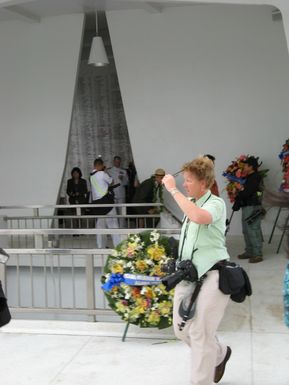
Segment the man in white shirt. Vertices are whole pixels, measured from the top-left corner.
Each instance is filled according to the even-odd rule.
[[[128,175],[126,170],[120,167],[121,165],[121,160],[120,156],[115,156],[113,162],[113,167],[109,168],[108,171],[109,174],[113,179],[115,185],[119,184],[119,186],[115,188],[114,189],[115,203],[121,204],[126,202],[126,189],[125,189],[128,184]],[[125,224],[124,218],[121,218],[119,222],[120,223],[120,227],[123,228]],[[120,216],[122,213],[121,207],[117,207],[117,212]]]
[[[114,203],[110,196],[108,192],[108,188],[113,182],[113,178],[107,174],[104,170],[104,166],[103,162],[101,158],[97,158],[94,162],[94,169],[90,175],[91,193],[92,203],[97,204],[104,204]],[[111,228],[119,228],[119,226],[117,218],[111,216],[116,215],[116,211],[115,207],[111,208],[104,207],[94,210],[96,214],[101,215],[110,214],[105,218],[96,218],[96,228],[100,229]],[[97,234],[97,248],[105,248],[107,245],[107,235]],[[111,235],[114,247],[121,241],[120,235],[116,234]]]

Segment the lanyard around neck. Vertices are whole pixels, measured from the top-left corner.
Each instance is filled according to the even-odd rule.
[[[186,216],[184,219],[184,224],[186,221],[186,225],[183,238],[180,255],[180,260],[182,260],[182,256],[184,244],[187,237],[188,230],[190,222],[189,218]],[[193,255],[196,250],[197,252],[197,249],[195,249],[195,246],[198,239],[200,229],[200,225],[198,225],[196,240],[195,240],[192,252],[191,260],[193,257]],[[206,200],[201,204],[200,208],[202,208],[207,201],[211,198],[212,194],[210,194]]]

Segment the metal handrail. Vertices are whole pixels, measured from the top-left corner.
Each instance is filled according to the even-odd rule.
[[[94,254],[99,255],[109,255],[112,253],[113,249],[97,249],[97,254],[96,253],[96,249],[72,249],[54,248],[38,249],[32,248],[34,249],[28,249],[24,248],[18,249],[14,248],[8,249],[6,247],[5,251],[10,255],[17,254],[23,254],[21,255],[30,254],[41,255],[45,254],[49,254],[74,255],[89,255]]]
[[[159,214],[134,214],[124,215],[118,214],[112,215],[108,213],[109,214],[103,215],[77,215],[77,217],[74,215],[54,215],[56,216],[41,215],[37,216],[37,217],[29,215],[28,216],[24,215],[20,216],[3,216],[2,218],[6,221],[10,220],[27,219],[52,219],[50,220],[57,219],[85,219],[106,218],[110,217],[117,218],[139,218],[140,216],[143,218],[154,218],[159,217]]]
[[[71,229],[59,228],[61,229],[55,228],[53,229],[0,229],[0,235],[60,235],[70,235],[77,234],[81,235],[98,234],[135,234],[141,231],[152,231],[156,228],[147,228],[143,229],[137,228],[120,228],[98,229],[94,228],[86,229],[81,229],[75,228]],[[179,234],[180,229],[157,229],[162,233],[170,233]]]
[[[153,203],[147,202],[149,203],[135,203],[103,204],[73,204],[68,204],[46,205],[14,205],[0,206],[0,210],[13,209],[41,209],[50,208],[48,209],[55,208],[78,208],[78,207],[82,208],[101,207],[148,207],[146,206],[155,207],[159,207],[164,205],[161,203]]]

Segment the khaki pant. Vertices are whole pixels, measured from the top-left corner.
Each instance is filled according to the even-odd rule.
[[[196,310],[192,319],[188,321],[182,331],[179,331],[178,325],[182,320],[178,312],[181,301],[185,298],[190,298],[195,286],[193,283],[183,281],[175,287],[173,315],[173,320],[175,335],[189,346],[191,350],[191,385],[212,385],[214,376],[215,367],[222,362],[226,354],[227,346],[220,343],[216,336],[217,329],[223,317],[225,309],[229,300],[229,295],[224,295],[218,288],[219,272],[215,270],[208,272],[202,286],[196,302]]]

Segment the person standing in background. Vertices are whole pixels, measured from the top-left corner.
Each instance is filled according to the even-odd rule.
[[[128,177],[127,173],[125,169],[121,168],[121,157],[119,156],[115,156],[113,160],[113,167],[107,169],[108,174],[113,178],[114,183],[117,187],[113,188],[115,203],[117,204],[121,204],[126,202],[126,187],[128,184]],[[124,218],[120,218],[119,223],[121,228],[125,227],[125,222]],[[118,216],[122,214],[122,207],[118,207],[116,208]]]
[[[253,214],[262,209],[261,203],[262,189],[262,178],[258,172],[258,158],[251,156],[243,161],[244,165],[244,172],[246,175],[246,180],[242,188],[238,193],[232,208],[233,211],[238,211],[241,207],[242,211],[242,228],[245,244],[245,252],[237,256],[240,259],[249,259],[249,263],[257,263],[263,261],[263,257],[262,248],[263,238],[261,226],[261,215],[255,217],[252,221],[248,220]]]
[[[163,191],[162,180],[165,175],[165,170],[159,167],[152,176],[141,183],[139,187],[136,190],[132,202],[135,203],[163,203]],[[139,215],[146,214],[150,214],[152,215],[160,213],[160,208],[155,206],[136,206],[134,209],[135,213]],[[151,218],[147,218],[145,222],[143,218],[139,218],[139,227],[151,227],[156,224],[153,222]]]
[[[73,205],[76,204],[84,204],[88,202],[89,192],[88,194],[87,184],[86,180],[82,178],[82,173],[79,167],[74,167],[71,172],[71,178],[67,182],[67,187],[66,192],[69,198],[69,203]],[[82,219],[74,219],[67,225],[74,228],[81,228],[82,224]],[[75,207],[68,210],[74,215],[77,213]],[[81,212],[82,216],[86,210],[82,208]]]
[[[109,192],[108,188],[113,182],[113,178],[104,171],[105,169],[103,161],[100,157],[94,160],[94,170],[90,173],[90,178],[92,201],[93,204],[112,204],[114,203],[112,196]],[[116,217],[112,217],[112,215],[116,215],[116,211],[115,207],[109,208],[111,207],[101,207],[94,210],[95,215],[104,215],[111,214],[106,218],[96,218],[96,228],[101,229],[109,228],[113,229],[119,227],[118,221]],[[97,248],[107,248],[107,235],[97,234]],[[120,235],[116,234],[111,235],[114,247],[116,247],[121,240]]]
[[[130,161],[128,165],[128,168],[126,169],[128,177],[128,184],[126,189],[127,191],[126,197],[126,201],[129,203],[131,202],[134,195],[137,187],[139,187],[140,184],[138,178],[136,169],[134,164],[133,161]]]
[[[72,204],[83,204],[87,203],[88,193],[87,184],[86,180],[82,178],[82,173],[79,167],[74,167],[71,172],[71,176],[72,178],[67,181],[67,188],[66,192],[69,197],[69,203]]]

